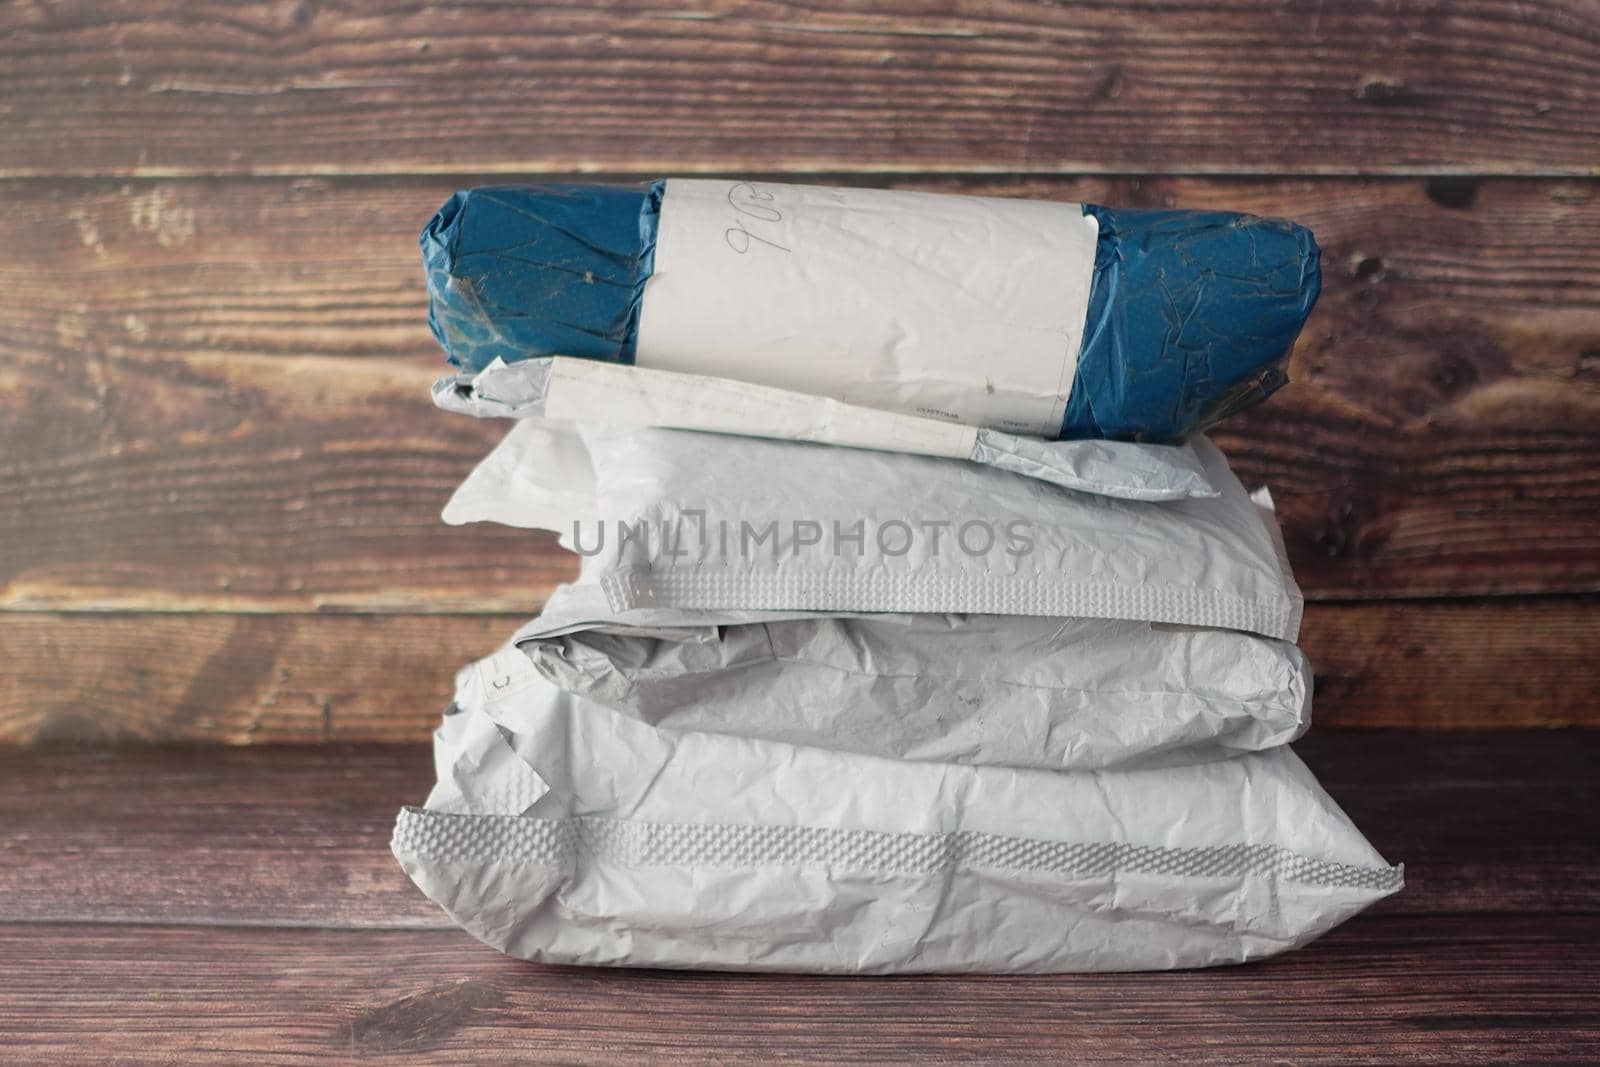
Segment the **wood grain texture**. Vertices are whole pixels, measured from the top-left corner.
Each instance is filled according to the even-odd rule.
[[[14,367],[0,377],[30,376],[9,391],[0,474],[1,607],[26,608],[291,611],[343,610],[528,611],[543,601],[554,584],[575,575],[575,557],[556,550],[553,536],[488,525],[452,530],[438,516],[454,487],[505,431],[507,425],[446,415],[433,409],[425,394],[435,370],[394,361],[224,357],[214,360],[99,361],[73,356],[68,385],[45,369]]]
[[[961,978],[820,978],[549,968],[512,961],[456,932],[0,925],[0,1043],[21,1063],[103,1062],[299,1064],[312,1059],[438,1064],[517,1061],[619,1063],[676,1061],[901,1062],[913,1059],[1066,1062],[1520,1063],[1538,1061],[1591,1062],[1600,1052],[1593,996],[1600,974],[1600,917],[1501,916],[1355,921],[1308,948],[1280,959],[1233,969],[1142,975]]]
[[[0,235],[14,255],[0,263],[0,281],[13,296],[0,312],[0,606],[37,609],[529,611],[572,567],[542,539],[490,527],[448,530],[435,517],[450,490],[504,428],[431,410],[424,389],[442,366],[422,323],[424,303],[412,234],[453,182],[269,181],[9,184]],[[1118,179],[1071,181],[918,181],[918,188],[1160,205],[1224,206],[1303,219],[1324,244],[1327,290],[1292,363],[1297,384],[1218,434],[1246,481],[1274,486],[1300,580],[1313,599],[1600,590],[1600,288],[1600,182],[1231,181]]]
[[[433,780],[431,753],[425,746],[358,746],[331,744],[280,748],[72,749],[0,752],[0,848],[0,921],[73,921],[407,928],[449,927],[447,916],[413,886],[387,849],[395,817],[402,805],[424,802]]]
[[[442,913],[413,887],[387,850],[393,819],[402,804],[423,802],[434,777],[424,746],[326,745],[283,747],[0,751],[0,921],[419,928],[446,925]],[[1600,731],[1437,733],[1321,730],[1295,744],[1324,785],[1386,858],[1406,865],[1407,888],[1376,906],[1374,915],[1596,915],[1600,909],[1600,795],[1592,770],[1600,753]]]
[[[1600,725],[1600,667],[1592,651],[1600,634],[1600,597],[1486,598],[1467,601],[1348,602],[1308,604],[1299,644],[1311,661],[1316,682],[1312,720],[1319,725],[1438,728]]]
[[[852,981],[539,968],[476,945],[411,886],[386,849],[395,808],[423,798],[433,775],[424,746],[347,743],[426,738],[457,666],[491,648],[574,568],[545,535],[440,525],[439,505],[503,427],[433,413],[424,390],[441,366],[425,331],[413,233],[447,191],[485,175],[757,171],[955,191],[1249,210],[1307,221],[1323,239],[1328,289],[1292,363],[1298,387],[1218,434],[1246,481],[1272,483],[1310,606],[1303,641],[1318,669],[1318,724],[1600,724],[1592,594],[1600,577],[1600,9],[1595,0],[1506,0],[1103,4],[758,2],[440,7],[363,0],[105,5],[23,1],[0,15],[0,287],[0,747],[0,769],[0,1060],[28,1063],[755,1059],[955,1059],[1470,1062],[1600,1060],[1600,800],[1593,775],[1600,732],[1316,732],[1296,747],[1382,853],[1407,865],[1408,889],[1304,951],[1246,969],[1140,976]],[[86,743],[346,742],[297,746],[85,749]]]
[[[257,744],[341,741],[416,742],[427,741],[452,693],[454,670],[495,650],[525,618],[521,615],[304,615],[195,613],[147,614],[0,612],[0,651],[8,666],[0,680],[0,746],[45,743],[84,745],[174,742]],[[1600,725],[1600,662],[1593,654],[1599,597],[1423,602],[1312,604],[1300,640],[1317,673],[1313,719],[1318,726],[1487,728],[1517,726]]]
[[[8,664],[0,685],[0,745],[46,743],[89,745],[165,742],[252,744],[345,741],[427,741],[453,694],[455,670],[496,650],[526,617],[486,615],[316,615],[181,613],[152,615],[0,613],[0,645]]]
[[[1309,9],[1276,1],[1065,4],[897,1],[864,7],[839,0],[803,5],[773,2],[542,4],[453,10],[414,2],[301,2],[242,8],[224,3],[14,4],[0,38],[1,174],[126,175],[618,170],[935,170],[944,171],[1594,174],[1600,127],[1600,10],[1591,0],[1338,3]]]

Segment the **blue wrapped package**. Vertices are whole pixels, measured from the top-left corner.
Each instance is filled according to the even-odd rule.
[[[563,355],[632,364],[642,293],[651,272],[663,182],[646,188],[593,185],[551,185],[482,188],[454,193],[422,231],[421,244],[430,300],[429,325],[452,363],[476,372],[498,357],[508,363],[532,356]]]
[[[454,363],[469,372],[533,357],[563,355],[748,381],[864,405],[1044,437],[1173,442],[1265,397],[1286,381],[1282,366],[1320,291],[1319,251],[1309,230],[1288,222],[1225,212],[1121,210],[1098,206],[715,180],[672,179],[638,186],[550,185],[481,188],[454,194],[421,233],[433,332]]]

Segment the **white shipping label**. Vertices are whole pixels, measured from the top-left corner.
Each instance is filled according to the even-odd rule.
[[[1075,204],[721,180],[669,179],[665,185],[652,275],[645,285],[636,355],[637,365],[763,384],[867,406],[1055,438],[1073,382],[1093,275],[1098,224]]]

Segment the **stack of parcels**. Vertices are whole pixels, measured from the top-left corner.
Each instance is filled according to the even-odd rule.
[[[444,519],[555,531],[581,568],[501,650],[464,670],[434,743],[438,782],[424,806],[400,813],[392,849],[416,884],[474,936],[513,955],[545,962],[850,973],[1110,971],[1191,967],[1252,960],[1302,945],[1402,884],[1286,745],[1308,727],[1312,679],[1295,642],[1302,608],[1266,492],[1249,495],[1199,428],[1268,392],[1317,292],[1316,249],[1304,229],[1246,217],[676,179],[640,189],[538,187],[458,193],[423,234],[436,333],[461,370],[434,389],[441,407],[518,421],[448,502]]]

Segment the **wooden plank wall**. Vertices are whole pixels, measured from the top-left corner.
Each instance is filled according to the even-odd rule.
[[[1401,0],[1100,3],[744,2],[439,6],[365,0],[248,4],[17,3],[0,19],[0,584],[0,741],[310,741],[425,738],[458,664],[490,649],[573,568],[546,539],[494,528],[446,529],[437,509],[501,428],[432,411],[425,391],[441,362],[425,329],[414,233],[449,190],[487,180],[706,172],[1141,205],[1236,208],[1304,220],[1324,244],[1326,292],[1291,364],[1297,385],[1216,435],[1247,480],[1273,486],[1310,605],[1303,642],[1319,672],[1318,720],[1351,725],[1477,726],[1600,722],[1600,622],[1600,26],[1600,0]]]

